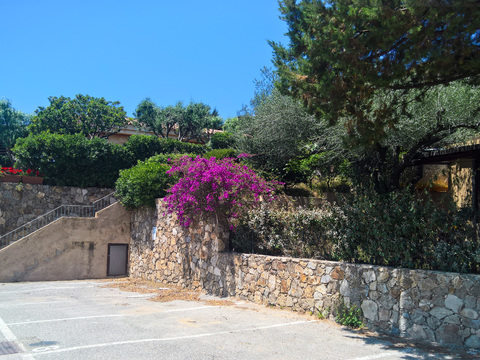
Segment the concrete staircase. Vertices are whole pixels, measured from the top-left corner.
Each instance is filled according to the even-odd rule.
[[[128,246],[130,242],[130,213],[117,201],[103,209],[96,211],[94,216],[74,216],[73,211],[67,216],[62,216],[37,229],[29,234],[11,242],[0,250],[0,282],[63,280],[107,278],[107,270],[109,250],[110,245],[124,244]]]
[[[75,205],[63,205],[51,211],[44,214],[12,231],[0,236],[0,249],[1,249],[46,226],[54,221],[63,217],[94,217],[97,212],[117,202],[117,201],[114,197],[114,193],[112,193],[96,201],[91,206]]]

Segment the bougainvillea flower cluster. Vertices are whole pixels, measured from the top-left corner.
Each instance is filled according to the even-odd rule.
[[[169,194],[164,198],[168,213],[176,213],[180,223],[183,227],[188,227],[195,216],[206,216],[211,215],[224,216],[232,227],[232,221],[249,208],[260,202],[260,200],[267,201],[273,199],[274,187],[275,183],[269,182],[260,177],[253,171],[246,166],[235,162],[231,157],[218,160],[214,157],[207,159],[199,157],[193,159],[189,157],[183,157],[174,161],[172,167],[167,173],[172,176],[179,175],[179,181],[168,190]]]

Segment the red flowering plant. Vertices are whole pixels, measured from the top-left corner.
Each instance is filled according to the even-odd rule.
[[[21,170],[23,169],[18,169],[11,167],[2,167],[0,171],[0,176],[7,175],[11,175],[30,176],[40,176],[40,175],[39,171],[31,169],[27,169],[26,171]]]
[[[27,169],[26,172],[23,172],[23,175],[30,176],[37,176],[35,177],[41,176],[39,171],[37,170],[31,169]]]
[[[266,181],[246,166],[236,162],[234,158],[225,158],[218,160],[214,157],[207,159],[199,157],[193,159],[189,157],[183,157],[173,161],[173,167],[166,173],[172,176],[179,176],[179,181],[168,190],[169,194],[164,199],[169,214],[176,213],[182,226],[188,227],[196,215],[203,219],[215,215],[220,221],[224,219],[228,221],[230,228],[234,229],[235,219],[248,210],[263,201],[272,201],[276,183]]]
[[[3,175],[22,175],[22,170],[20,169],[16,169],[12,167],[2,167],[0,173]]]

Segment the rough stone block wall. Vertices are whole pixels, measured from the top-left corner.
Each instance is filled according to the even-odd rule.
[[[235,296],[260,303],[289,308],[293,310],[317,312],[335,308],[342,297],[346,304],[355,305],[362,309],[365,324],[372,329],[418,340],[426,340],[443,344],[480,348],[480,276],[417,270],[401,269],[315,260],[283,258],[244,254],[220,254],[226,257],[233,257],[235,265]],[[224,272],[228,276],[233,272]]]
[[[160,199],[156,211],[135,212],[132,218],[130,276],[177,284],[221,296],[234,296],[252,301],[301,311],[322,312],[328,310],[332,312],[342,299],[347,305],[355,305],[362,309],[365,323],[369,328],[410,338],[452,345],[480,348],[480,276],[351,264],[316,260],[298,259],[223,252],[228,241],[228,235],[219,224],[210,224],[199,222],[186,230],[180,227],[174,216],[165,215]],[[157,226],[157,239],[151,240],[151,226]]]
[[[216,224],[208,224],[201,222],[193,223],[187,231],[179,225],[174,215],[165,215],[161,200],[157,200],[157,210],[143,208],[132,213],[132,241],[130,249],[130,276],[140,278],[177,284],[195,289],[207,289],[211,292],[218,295],[228,295],[228,286],[222,280],[221,268],[225,270],[224,264],[217,264],[218,259],[227,246],[228,234],[223,231],[223,227]],[[157,229],[156,239],[152,240],[152,229],[155,225]],[[157,220],[152,222],[152,218]]]
[[[113,192],[113,189],[99,188],[88,188],[84,189],[73,187],[62,187],[42,185],[37,185],[23,184],[20,188],[18,184],[10,183],[0,183],[0,235],[7,233],[45,213],[62,205],[90,205],[95,201]]]

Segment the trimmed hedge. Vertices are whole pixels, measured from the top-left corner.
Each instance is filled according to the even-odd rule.
[[[89,140],[80,134],[70,135],[51,134],[45,131],[37,135],[30,135],[25,138],[18,139],[13,151],[17,162],[17,167],[24,169],[32,168],[39,171],[44,177],[44,183],[51,185],[85,187],[113,187],[119,175],[119,170],[128,166],[128,155],[122,146],[109,143],[104,139],[96,138]]]
[[[204,154],[205,148],[201,145],[187,143],[172,139],[160,139],[154,136],[140,135],[132,135],[124,146],[113,144],[104,139],[96,138],[89,140],[80,134],[68,135],[52,134],[47,131],[36,135],[32,135],[18,140],[13,152],[17,160],[17,167],[24,169],[35,169],[44,175],[44,184],[62,186],[95,187],[106,187],[113,188],[119,176],[119,171],[136,165],[139,160],[144,160],[156,154],[173,153],[187,153]]]
[[[234,147],[235,141],[232,134],[228,132],[217,132],[212,135],[208,144],[209,147],[215,150],[216,149],[225,149]]]
[[[124,147],[126,151],[130,156],[131,166],[134,166],[137,162],[139,160],[143,161],[157,154],[180,154],[184,153],[200,155],[204,154],[206,151],[205,146],[172,139],[159,138],[155,136],[145,135],[132,135],[125,144]]]

